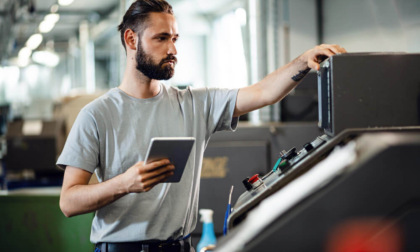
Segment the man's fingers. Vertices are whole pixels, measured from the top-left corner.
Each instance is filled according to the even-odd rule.
[[[332,51],[330,47],[320,47],[322,46],[318,47],[315,51],[315,56],[319,56],[324,55],[329,57],[334,55],[337,54],[333,51]]]
[[[175,168],[173,164],[167,159],[157,161],[146,164],[142,161],[137,163],[126,171],[124,177],[128,179],[126,181],[129,192],[136,192],[136,193],[149,191],[152,187],[158,183],[163,182],[165,179],[173,174]]]
[[[307,61],[308,67],[309,67],[318,71],[320,68],[320,67],[319,63],[323,61],[322,60],[331,56],[335,54],[335,53],[328,49],[321,46],[319,46],[315,48],[312,55],[308,58],[308,63]]]
[[[165,166],[170,164],[170,160],[168,159],[163,159],[161,160],[155,161],[147,164],[143,164],[141,171],[144,172],[149,172],[154,170],[160,167]]]
[[[335,54],[346,53],[347,51],[343,48],[338,45],[334,44],[323,44],[319,46],[325,49],[328,49],[335,53]]]
[[[312,69],[314,69],[318,71],[320,68],[320,67],[319,63],[311,59],[309,59],[308,62],[308,67]]]
[[[345,53],[346,53],[346,50],[338,45],[322,44],[313,49],[309,55],[307,63],[309,67],[318,71],[320,69],[320,65],[319,63],[325,59],[332,56],[336,54]]]
[[[169,172],[173,172],[175,168],[174,165],[170,164],[171,165],[162,166],[147,172],[141,174],[142,179],[140,180],[145,181],[152,179],[161,175]]]
[[[173,172],[167,172],[165,173],[148,180],[143,184],[143,188],[147,189],[150,188],[149,190],[157,184],[165,181],[166,179],[174,174]]]

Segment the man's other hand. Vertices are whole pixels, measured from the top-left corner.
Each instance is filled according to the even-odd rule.
[[[127,192],[129,193],[136,192],[134,193],[142,192],[146,192],[152,189],[156,184],[164,182],[169,177],[173,175],[175,167],[168,159],[163,159],[158,161],[157,161],[146,164],[142,161],[138,162],[127,170],[124,174],[124,178],[123,180],[127,188]]]

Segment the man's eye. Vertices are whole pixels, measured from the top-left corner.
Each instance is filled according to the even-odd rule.
[[[159,42],[160,41],[162,41],[166,40],[166,37],[158,37]]]

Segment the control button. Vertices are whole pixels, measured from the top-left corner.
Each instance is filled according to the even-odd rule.
[[[308,152],[309,152],[314,149],[314,147],[311,143],[307,143],[302,147]]]
[[[255,174],[255,175],[251,177],[248,181],[252,186],[253,189],[261,188],[260,187],[265,184],[264,183],[259,177],[258,174]]]
[[[296,156],[297,154],[296,149],[295,147],[291,149],[285,154],[284,154],[282,158],[288,160],[289,160]]]
[[[279,164],[279,168],[283,174],[285,172],[290,168],[290,164],[288,160],[284,160]]]
[[[252,185],[253,184],[249,183],[249,178],[247,178],[242,181],[242,182],[244,185],[247,191],[250,191],[252,189]]]
[[[256,174],[252,176],[249,180],[250,183],[253,184],[259,180],[258,174]]]

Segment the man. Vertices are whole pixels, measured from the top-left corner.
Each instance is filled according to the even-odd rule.
[[[304,53],[292,62],[272,73],[256,84],[238,90],[224,89],[193,89],[181,90],[161,84],[159,80],[168,79],[173,76],[176,63],[176,42],[179,36],[176,21],[170,5],[165,0],[136,0],[126,13],[119,27],[122,42],[127,54],[126,70],[120,86],[111,90],[82,109],[69,135],[64,149],[56,164],[66,169],[60,200],[60,206],[66,217],[96,211],[92,225],[91,240],[100,251],[194,251],[190,246],[188,236],[196,226],[201,167],[204,149],[212,133],[221,130],[235,130],[239,116],[264,106],[276,103],[289,93],[311,68],[319,69],[318,57],[328,57],[337,53],[345,53],[344,49],[336,45],[321,45]],[[180,183],[162,183],[172,174],[175,167],[166,159],[147,164],[142,162],[151,138],[158,136],[194,136],[196,141]],[[100,183],[96,184],[87,183],[95,170]]]

